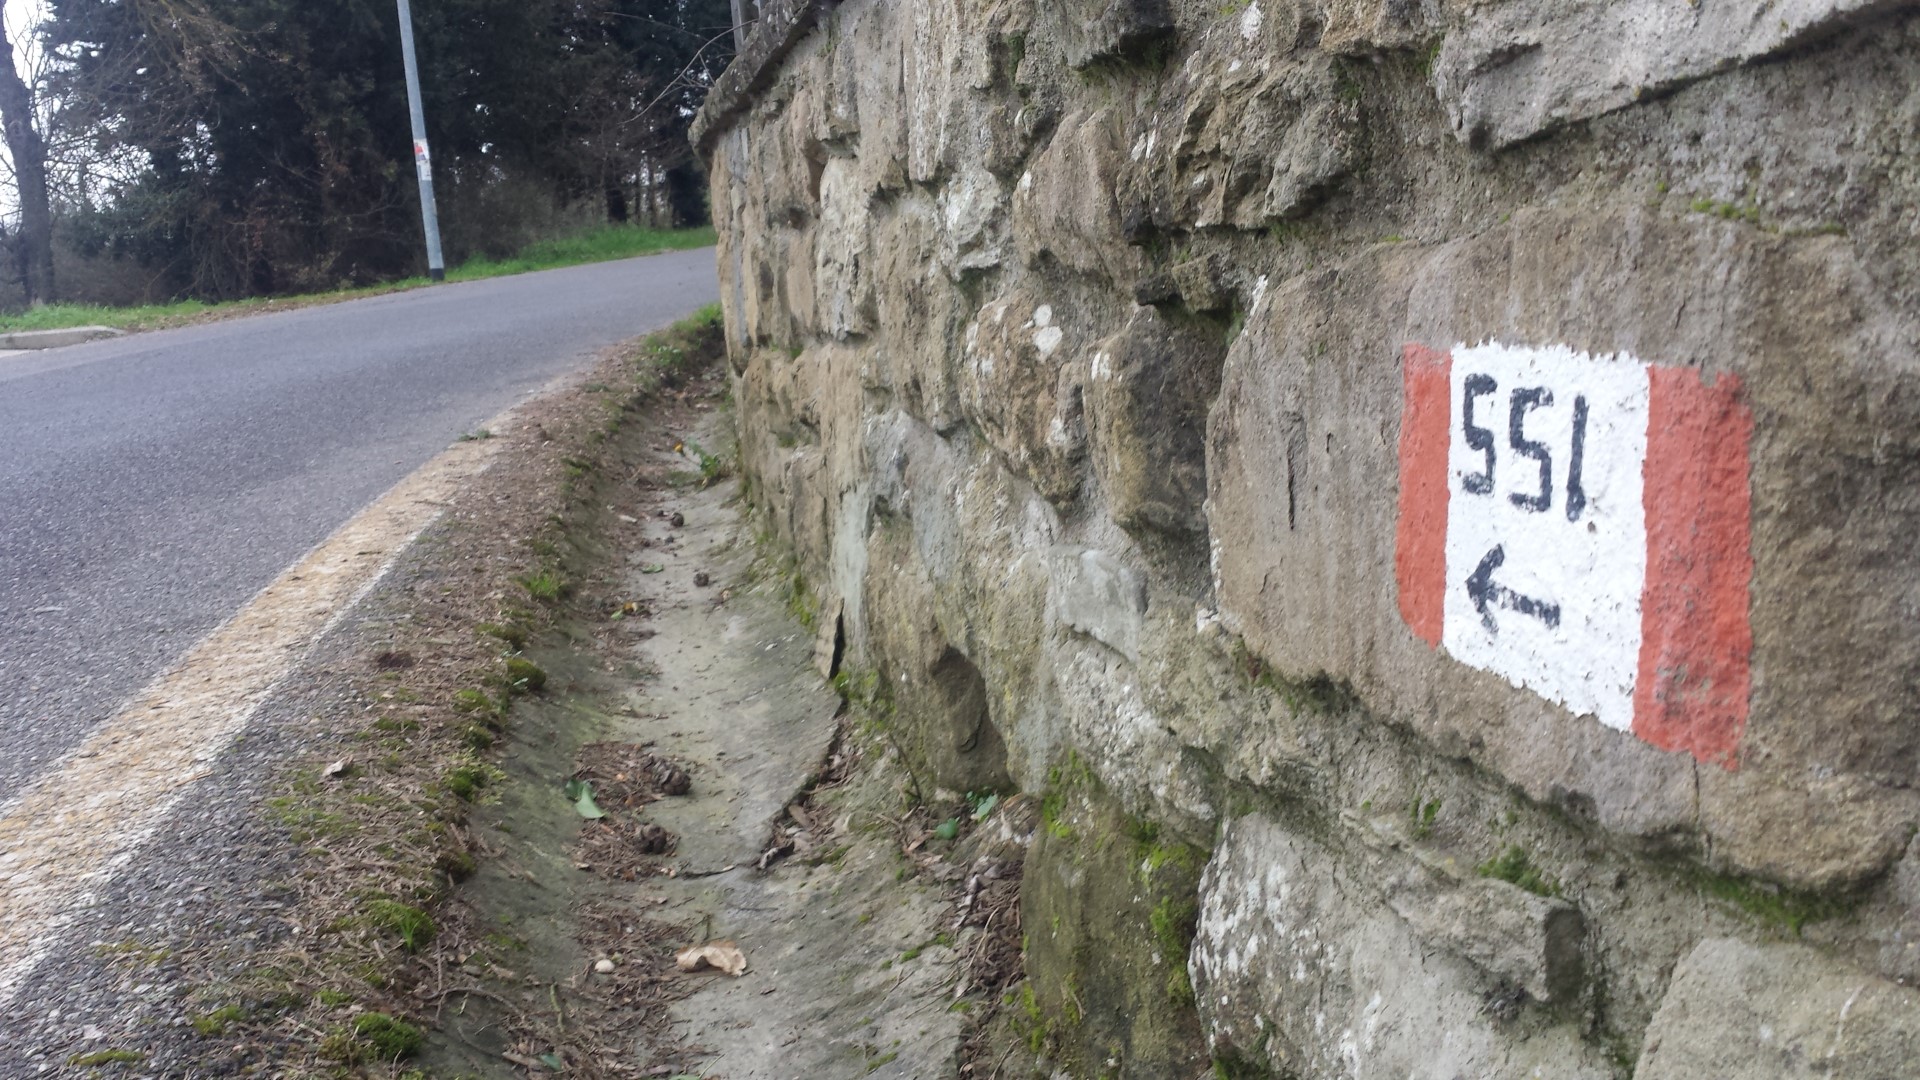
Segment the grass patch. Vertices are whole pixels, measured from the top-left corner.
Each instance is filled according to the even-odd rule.
[[[65,303],[51,304],[20,313],[0,315],[0,332],[22,332],[98,325],[127,330],[153,330],[280,310],[334,303],[423,287],[431,283],[425,277],[414,277],[381,284],[294,296],[254,298],[214,303],[195,300],[123,307]],[[502,260],[474,259],[448,270],[448,281],[461,282],[708,246],[717,242],[712,227],[682,230],[660,230],[634,226],[609,225],[534,244],[515,256]]]
[[[663,252],[710,246],[716,242],[716,231],[711,227],[681,230],[662,230],[629,225],[601,227],[533,244],[515,256],[500,260],[474,259],[448,271],[449,281],[465,281],[656,254]]]
[[[437,927],[432,917],[421,909],[394,901],[381,899],[368,902],[366,909],[367,918],[375,927],[397,935],[408,952],[416,952],[432,941],[437,932]]]
[[[556,603],[565,598],[568,592],[567,583],[555,572],[545,569],[516,579],[532,599],[544,603]]]

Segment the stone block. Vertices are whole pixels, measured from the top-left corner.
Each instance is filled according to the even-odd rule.
[[[1648,1029],[1635,1074],[1637,1080],[1887,1080],[1913,1076],[1920,1059],[1920,993],[1851,968],[1804,947],[1790,944],[1758,945],[1727,939],[1704,940],[1676,969],[1666,997]]]
[[[1037,1030],[1068,1075],[1142,1080],[1203,1075],[1208,1065],[1184,965],[1195,913],[1195,886],[1206,852],[1172,839],[1141,834],[1115,799],[1081,770],[1058,769],[1043,828],[1037,830],[1027,856],[1023,880],[1021,923],[1027,943],[1029,982]]]
[[[941,247],[936,254],[939,264],[955,282],[971,273],[999,267],[1005,261],[1008,235],[1007,196],[998,179],[983,167],[971,166],[960,170],[940,193],[938,207],[942,229]]]
[[[966,330],[960,388],[963,407],[1007,465],[1058,506],[1071,502],[1080,489],[1086,452],[1083,390],[1084,334],[1067,311],[1018,291],[982,307]]]
[[[1265,289],[1232,351],[1209,431],[1210,516],[1223,618],[1286,678],[1326,677],[1349,685],[1376,710],[1409,720],[1436,745],[1497,771],[1535,798],[1644,842],[1714,850],[1722,868],[1812,890],[1852,887],[1883,871],[1899,853],[1920,809],[1894,776],[1911,774],[1920,734],[1906,719],[1920,703],[1920,640],[1908,630],[1920,584],[1920,554],[1888,530],[1920,527],[1920,415],[1911,415],[1917,376],[1883,344],[1912,333],[1905,319],[1863,297],[1861,269],[1841,242],[1783,239],[1705,219],[1677,220],[1631,211],[1603,214],[1517,213],[1509,226],[1426,250],[1389,246]],[[1756,420],[1752,442],[1707,489],[1751,500],[1750,532],[1728,558],[1751,559],[1748,599],[1728,608],[1728,651],[1751,665],[1750,690],[1729,679],[1721,689],[1744,710],[1721,751],[1694,754],[1596,712],[1464,659],[1409,613],[1427,578],[1401,575],[1419,551],[1401,545],[1422,518],[1402,510],[1405,462],[1438,460],[1443,496],[1468,475],[1406,441],[1407,343],[1442,349],[1489,341],[1565,348],[1603,359],[1621,353],[1678,371],[1703,389],[1724,378]],[[1560,595],[1577,612],[1606,576],[1581,572],[1557,584],[1516,560],[1493,574],[1449,562],[1433,601],[1468,605],[1475,579],[1489,598],[1516,582],[1493,622],[1524,620],[1516,598]],[[1634,678],[1632,638],[1596,636],[1588,643],[1619,651]],[[1441,416],[1441,455],[1466,421],[1449,404]],[[1663,469],[1701,460],[1685,449],[1655,455]],[[1517,463],[1505,410],[1495,448]],[[1656,506],[1635,494],[1626,507]]]
[[[1093,461],[1115,522],[1130,531],[1150,530],[1174,534],[1194,533],[1205,526],[1201,510],[1206,492],[1204,440],[1207,408],[1217,391],[1226,350],[1224,329],[1219,323],[1150,307],[1135,307],[1123,331],[1096,346],[1087,384],[1088,422]]]
[[[1614,1075],[1599,1052],[1581,1041],[1574,1022],[1507,1023],[1500,1018],[1514,990],[1404,920],[1365,883],[1369,874],[1270,819],[1255,814],[1229,823],[1201,882],[1199,923],[1190,964],[1200,1011],[1216,1056],[1284,1076],[1339,1076],[1359,1080],[1546,1075],[1567,1080],[1596,1080]],[[1430,929],[1452,930],[1453,919],[1422,917]]]
[[[901,557],[912,538],[896,530],[875,535],[861,598],[871,662],[884,680],[893,708],[890,726],[895,741],[915,769],[940,789],[952,792],[1004,790],[1009,787],[1006,743],[992,717],[986,685],[978,666],[949,640],[935,612],[934,586]]]
[[[1503,983],[1523,989],[1533,1000],[1563,1004],[1577,1000],[1583,989],[1585,922],[1576,906],[1557,898],[1539,896],[1502,881],[1481,879],[1462,882],[1447,881],[1423,870],[1408,869],[1389,877],[1386,889],[1387,904],[1422,938],[1453,951]]]
[[[877,319],[875,290],[872,278],[875,260],[870,246],[872,235],[864,226],[868,191],[851,159],[836,157],[824,162],[820,186],[820,227],[814,232],[816,265],[814,271],[819,307],[810,323],[823,333],[838,338],[871,334]]]
[[[1721,4],[1675,4],[1657,0],[1510,0],[1484,8],[1446,37],[1433,66],[1433,85],[1458,137],[1475,148],[1498,149],[1560,127],[1624,107],[1720,71],[1771,56],[1903,5],[1894,0],[1744,0]]]
[[[1219,227],[1252,230],[1311,211],[1355,167],[1362,153],[1358,104],[1341,91],[1342,83],[1330,56],[1307,52],[1278,62],[1236,35],[1215,35],[1161,87],[1156,109],[1137,124],[1128,151],[1132,197],[1143,204],[1157,229],[1172,232]]]
[[[1064,547],[1055,549],[1052,561],[1053,606],[1058,619],[1073,630],[1090,636],[1137,663],[1140,657],[1140,640],[1148,599],[1145,578],[1106,553],[1090,549]]]
[[[1143,261],[1122,227],[1127,214],[1122,202],[1128,189],[1121,176],[1127,164],[1124,117],[1114,109],[1074,112],[1062,118],[1050,141],[1015,184],[1012,200],[1013,234],[1023,262],[1032,264],[1051,259],[1070,269],[1104,278],[1110,282],[1131,284],[1138,276]]]

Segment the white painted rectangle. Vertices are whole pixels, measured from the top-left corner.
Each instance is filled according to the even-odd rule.
[[[1456,348],[1452,355],[1443,648],[1456,659],[1496,674],[1615,729],[1631,731],[1642,628],[1641,603],[1648,559],[1642,490],[1647,444],[1649,381],[1647,366],[1628,356],[1593,357],[1562,346],[1519,348],[1490,344]],[[1576,402],[1586,406],[1582,437],[1576,439]],[[1583,505],[1574,495],[1576,443]],[[1541,456],[1548,462],[1543,487]]]

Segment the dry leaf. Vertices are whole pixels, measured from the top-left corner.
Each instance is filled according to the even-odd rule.
[[[675,957],[677,967],[682,971],[694,972],[708,967],[736,977],[745,973],[747,964],[744,954],[734,942],[723,940],[680,950]]]

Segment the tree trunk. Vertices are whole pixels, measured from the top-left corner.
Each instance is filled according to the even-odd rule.
[[[664,172],[665,189],[671,228],[686,228],[708,224],[705,176],[691,164],[681,164],[667,168]]]
[[[0,30],[0,48],[6,62],[0,65],[0,122],[13,161],[21,210],[21,227],[18,252],[24,293],[29,306],[53,300],[55,289],[52,250],[52,219],[48,182],[45,144],[35,124],[33,91],[20,76],[15,65],[12,44]],[[0,16],[4,16],[5,0],[0,0]]]

